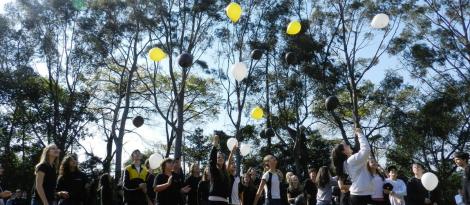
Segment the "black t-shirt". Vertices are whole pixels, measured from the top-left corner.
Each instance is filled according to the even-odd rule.
[[[46,197],[48,201],[53,201],[55,198],[55,190],[57,182],[57,174],[56,169],[52,166],[46,163],[42,163],[44,164],[41,164],[37,167],[36,172],[40,171],[44,173],[43,187],[45,194]],[[33,198],[36,198],[37,200],[41,200],[36,189]]]
[[[308,201],[309,199],[310,204],[316,204],[316,199],[317,191],[318,191],[317,187],[314,182],[310,179],[306,179],[304,182],[304,192],[309,195]]]
[[[287,191],[292,199],[293,197],[294,199],[294,201],[289,201],[291,202],[295,202],[295,198],[301,194],[302,194],[301,190],[299,188],[295,189],[292,189],[288,188]]]
[[[72,172],[67,175],[60,177],[59,177],[57,185],[57,191],[66,191],[69,193],[69,197],[71,197],[66,200],[79,201],[84,201],[86,197],[86,191],[85,186],[88,181],[87,180],[86,175],[79,171],[75,171],[77,172]]]
[[[188,205],[197,205],[197,189],[199,182],[202,178],[203,177],[197,177],[191,176],[187,178],[184,184],[184,186],[185,186],[189,185],[191,188],[190,192],[188,194]]]
[[[150,200],[154,201],[156,196],[156,193],[154,191],[153,186],[155,179],[155,175],[153,173],[149,173],[148,176],[146,184],[147,182],[147,196],[148,196]]]
[[[209,192],[210,186],[210,181],[200,181],[198,185],[197,192],[198,195],[199,205],[207,205],[208,203]]]
[[[249,186],[241,185],[242,189],[240,192],[242,193],[243,197],[243,204],[245,204],[252,205],[254,201],[256,194],[257,190],[255,186]]]
[[[179,201],[181,201],[180,186],[175,181],[176,176],[173,173],[173,179],[172,183],[168,188],[164,190],[159,192],[157,195],[157,201],[159,205],[173,205],[178,204]],[[169,178],[170,177],[165,174],[159,174],[156,178],[154,185],[155,188],[155,186],[167,183]]]

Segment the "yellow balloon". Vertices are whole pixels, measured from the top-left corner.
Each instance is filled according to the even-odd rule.
[[[298,34],[301,30],[301,23],[298,21],[297,20],[290,22],[288,25],[286,33],[290,35],[294,35]]]
[[[238,3],[232,2],[226,7],[226,14],[230,19],[233,23],[236,23],[240,18],[242,14],[242,10],[241,6]]]
[[[251,117],[256,120],[259,120],[263,118],[264,114],[263,109],[258,106],[254,108],[253,109],[251,113]]]
[[[156,48],[152,48],[149,52],[149,55],[150,59],[156,62],[158,62],[164,59],[165,57],[166,59],[167,54],[161,49],[157,47],[154,47]]]

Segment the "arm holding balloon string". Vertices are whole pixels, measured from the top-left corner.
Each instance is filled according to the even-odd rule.
[[[236,168],[234,166],[234,162],[233,157],[236,152],[238,148],[238,143],[236,143],[231,150],[230,154],[229,155],[228,160],[227,171],[228,169],[229,173],[231,173],[232,169]]]

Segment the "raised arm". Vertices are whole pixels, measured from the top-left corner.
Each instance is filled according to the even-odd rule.
[[[214,175],[218,172],[217,165],[217,155],[218,149],[220,146],[220,140],[219,136],[215,135],[213,141],[213,146],[210,153],[209,163],[210,167],[209,169],[211,176],[216,176]]]
[[[258,201],[261,196],[263,192],[264,187],[266,183],[267,182],[263,179],[260,184],[256,194],[255,199],[253,203],[253,205],[257,205],[258,203]]]
[[[358,164],[365,163],[368,159],[370,155],[371,151],[369,143],[365,135],[363,135],[362,130],[359,128],[357,128],[355,133],[357,135],[360,146],[360,150],[347,159],[347,163],[350,164]]]
[[[234,168],[233,165],[233,157],[237,151],[238,147],[238,146],[239,145],[235,144],[231,151],[229,155],[228,162],[228,170],[232,170]]]

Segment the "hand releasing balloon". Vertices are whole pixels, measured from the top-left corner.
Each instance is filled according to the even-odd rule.
[[[138,128],[139,127],[141,127],[144,123],[144,118],[140,116],[136,116],[133,120],[133,122],[132,120],[134,126]]]
[[[236,138],[231,138],[227,140],[227,148],[231,151],[238,142]]]
[[[242,10],[241,6],[238,3],[232,2],[226,7],[226,14],[230,19],[233,23],[236,23],[240,18],[242,14]]]
[[[151,169],[155,169],[158,168],[163,160],[163,157],[160,155],[155,153],[151,155],[150,154],[149,160],[149,164]]]
[[[240,153],[243,157],[244,156],[248,155],[251,151],[251,146],[247,144],[243,144],[241,145],[240,146]]]
[[[156,62],[158,62],[162,60],[167,57],[167,54],[161,49],[157,47],[153,48],[149,51],[149,55],[150,59]]]
[[[384,14],[385,13],[381,13],[374,16],[374,18],[372,20],[371,25],[373,28],[380,29],[387,27],[389,23],[389,19],[388,15]]]
[[[421,181],[425,189],[429,191],[433,191],[437,186],[439,181],[437,177],[434,173],[428,172],[422,175]]]
[[[246,78],[248,75],[248,70],[245,63],[241,62],[237,62],[239,63],[235,63],[232,67],[232,74],[235,79],[239,82]]]
[[[301,30],[301,23],[299,21],[296,20],[292,21],[288,24],[288,25],[286,33],[290,35],[294,35],[298,34]]]
[[[255,120],[259,120],[263,118],[264,114],[263,109],[258,106],[254,108],[253,109],[251,112],[251,117]]]

